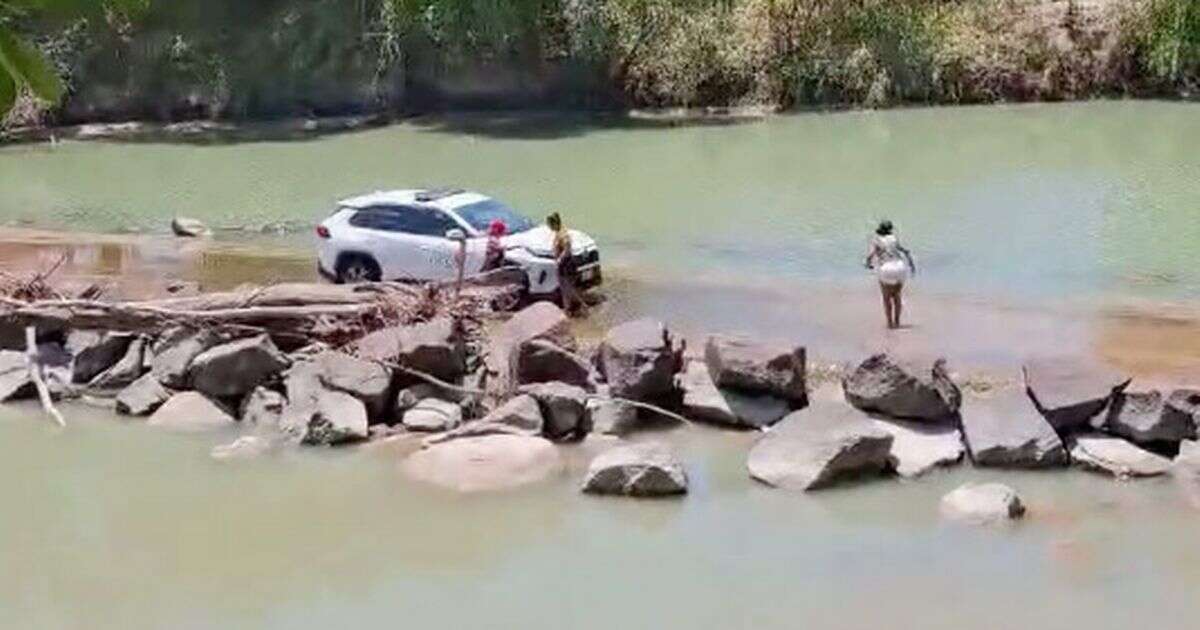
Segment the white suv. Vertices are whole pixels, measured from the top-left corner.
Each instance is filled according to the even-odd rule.
[[[538,224],[498,201],[481,194],[459,190],[420,190],[414,189],[372,193],[339,201],[337,210],[316,228],[318,238],[318,268],[323,275],[338,283],[379,280],[446,281],[456,278],[455,254],[465,238],[467,252],[465,273],[469,276],[482,270],[487,246],[487,230],[494,220],[505,222],[509,234],[503,238],[507,264],[517,266],[523,270],[528,282],[527,289],[533,297],[554,294],[559,288],[557,268],[552,251],[553,233],[545,224]],[[596,286],[601,282],[599,255],[594,239],[572,229],[571,236],[577,271],[576,285],[581,288]]]

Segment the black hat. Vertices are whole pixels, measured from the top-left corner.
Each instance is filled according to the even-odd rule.
[[[879,223],[876,232],[878,235],[883,236],[890,235],[893,231],[894,228],[892,222],[889,220],[884,220]]]

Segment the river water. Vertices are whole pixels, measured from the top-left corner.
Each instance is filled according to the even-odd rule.
[[[319,220],[339,197],[377,188],[452,184],[489,191],[536,216],[556,209],[601,242],[609,281],[594,327],[638,313],[665,317],[689,335],[728,329],[803,339],[816,356],[841,360],[882,346],[949,355],[954,366],[1010,374],[1029,355],[1056,354],[1115,364],[1144,379],[1196,380],[1200,370],[1196,245],[1200,240],[1200,105],[1147,102],[1099,103],[782,116],[748,124],[665,127],[596,117],[476,116],[433,119],[305,141],[178,143],[65,143],[0,148],[0,223],[84,232],[70,243],[75,270],[151,283],[176,274],[210,286],[313,277],[308,233],[277,237],[222,235],[212,244],[184,244],[155,236],[95,237],[98,232],[162,233],[171,215],[191,215],[218,227]],[[805,497],[752,484],[743,466],[750,435],[697,430],[671,434],[687,460],[694,490],[683,502],[633,502],[587,499],[575,491],[589,447],[580,447],[569,475],[523,491],[491,497],[452,497],[403,480],[389,447],[284,455],[232,466],[210,461],[207,450],[229,436],[181,436],[156,432],[72,405],[66,432],[52,430],[31,406],[0,409],[0,628],[314,628],[331,626],[663,628],[672,627],[1126,628],[1138,622],[1187,629],[1200,615],[1200,541],[1194,533],[1198,496],[1174,480],[1123,484],[1087,474],[981,473],[965,468],[912,483],[885,482]],[[921,265],[910,295],[910,330],[882,333],[875,289],[859,265],[871,229],[882,216],[894,220]],[[936,501],[957,483],[998,477],[1026,495],[1031,517],[1019,526],[978,531],[939,524]],[[0,250],[5,268],[32,266],[63,245],[9,234]]]

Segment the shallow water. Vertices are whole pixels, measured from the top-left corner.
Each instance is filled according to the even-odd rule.
[[[570,473],[539,486],[496,496],[455,497],[404,480],[395,448],[295,452],[237,464],[213,462],[207,451],[232,436],[167,434],[84,407],[67,406],[68,430],[53,430],[33,405],[0,408],[0,628],[303,628],[346,627],[755,628],[1127,628],[1135,624],[1188,629],[1200,615],[1200,539],[1194,534],[1200,491],[1166,479],[1125,484],[1081,472],[990,473],[961,468],[912,483],[885,481],[810,496],[773,491],[750,481],[743,465],[752,434],[700,430],[671,433],[688,465],[693,492],[682,501],[644,502],[585,498],[575,490],[591,447],[576,447]],[[1200,238],[1200,106],[1141,102],[787,116],[744,125],[652,129],[595,118],[443,118],[310,141],[199,145],[82,143],[0,148],[0,221],[71,230],[163,232],[171,214],[195,215],[216,227],[319,219],[335,199],[364,189],[450,183],[491,191],[536,215],[557,208],[603,243],[609,297],[584,332],[636,314],[664,316],[689,336],[729,329],[804,340],[815,358],[846,360],[880,347],[949,355],[954,367],[1015,377],[1021,359],[1046,353],[1109,362],[1146,379],[1191,380],[1200,375],[1199,271],[1191,254]],[[9,230],[0,239],[0,265],[7,269],[45,268],[66,251],[72,274],[119,279],[130,296],[180,277],[213,288],[314,277],[308,234],[271,238],[221,235],[214,244],[148,237],[47,237]],[[891,335],[879,329],[876,291],[859,267],[867,233],[881,215],[895,219],[922,265],[908,304],[913,327]],[[1020,525],[977,531],[940,524],[936,504],[943,493],[969,479],[1001,479],[1024,494],[1031,515]]]
[[[206,453],[218,436],[183,436],[99,418],[71,406],[67,432],[0,409],[0,496],[6,497],[6,517],[0,521],[0,626],[16,628],[280,628],[366,627],[725,628],[840,628],[881,626],[905,628],[1127,628],[1136,622],[1186,629],[1199,613],[1200,545],[1195,535],[1196,508],[1175,481],[1118,482],[1082,472],[985,474],[967,469],[939,473],[915,483],[883,481],[806,496],[768,489],[748,479],[743,456],[752,436],[701,430],[672,435],[687,461],[693,492],[681,501],[641,501],[591,498],[577,493],[582,455],[565,476],[512,494],[456,497],[409,483],[397,471],[398,455],[388,448],[271,456],[258,462],[216,463]],[[939,497],[960,482],[999,477],[1024,494],[1031,513],[1021,524],[978,530],[945,525],[936,518]]]

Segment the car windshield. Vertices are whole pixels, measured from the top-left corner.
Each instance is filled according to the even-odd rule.
[[[480,232],[486,232],[493,221],[498,220],[503,221],[509,234],[523,232],[533,228],[534,224],[531,220],[499,201],[489,199],[472,203],[456,208],[455,212],[473,228]]]

